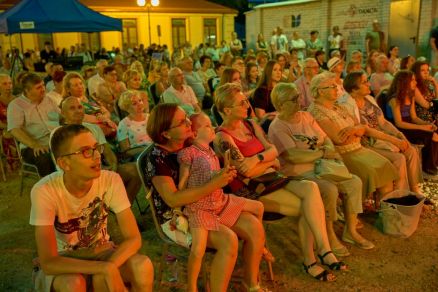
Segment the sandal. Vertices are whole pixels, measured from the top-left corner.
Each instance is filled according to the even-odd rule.
[[[328,264],[324,262],[324,258],[328,255],[333,253],[332,251],[328,251],[322,255],[318,255],[318,257],[320,260],[321,264],[326,266],[331,270],[344,271],[348,270],[348,267],[344,262],[340,261],[334,262],[330,264]]]
[[[242,282],[243,286],[245,290],[245,291],[252,292],[273,292],[267,288],[263,287],[261,287],[258,283],[257,285],[252,287],[248,287],[248,285],[244,282]]]
[[[273,263],[275,262],[275,258],[272,254],[267,247],[264,247],[262,255],[265,261],[268,262]]]
[[[305,272],[317,280],[327,282],[332,282],[336,280],[336,278],[334,274],[324,269],[323,270],[322,272],[316,275],[312,275],[309,271],[312,267],[317,265],[317,264],[316,260],[315,262],[306,266],[303,262],[303,265]],[[331,276],[330,278],[328,277]]]

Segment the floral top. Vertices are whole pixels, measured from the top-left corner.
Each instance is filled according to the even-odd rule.
[[[148,187],[152,187],[152,178],[155,176],[166,176],[172,178],[177,187],[179,180],[179,166],[177,160],[177,153],[171,153],[167,151],[156,145],[154,145],[153,149],[145,156],[146,163],[144,171],[145,173],[145,180]],[[161,224],[172,218],[172,210],[164,201],[156,191],[152,194],[154,203],[157,213],[157,218],[160,223]]]
[[[360,109],[359,108],[360,118],[361,124],[365,124],[372,128],[377,129],[379,126],[378,122],[378,118],[383,115],[383,113],[381,109],[377,106],[373,104],[369,101],[365,100],[364,106]]]
[[[415,104],[417,116],[423,120],[428,122],[432,122],[437,119],[438,119],[438,114],[434,114],[433,109],[431,106],[428,110],[417,103]],[[426,99],[426,101],[430,103],[436,96],[435,87],[432,81],[428,80],[425,80],[426,86],[426,92],[422,93],[424,98]]]
[[[348,110],[341,105],[335,104],[333,109],[329,109],[314,102],[310,104],[310,105],[307,111],[310,112],[317,122],[321,125],[321,121],[322,122],[327,119],[333,122],[337,126],[337,130],[340,131],[345,128],[356,125],[356,120],[353,116],[349,114]],[[361,148],[360,139],[359,137],[358,139],[349,144],[343,145],[335,145],[337,151],[341,154],[347,153]]]

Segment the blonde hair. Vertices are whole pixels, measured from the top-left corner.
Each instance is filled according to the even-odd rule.
[[[297,91],[297,86],[293,83],[278,83],[273,89],[271,92],[270,96],[272,103],[274,107],[277,111],[280,111],[280,107],[287,101],[292,99],[290,98],[295,98],[299,96],[298,89]]]
[[[315,76],[313,78],[310,85],[311,94],[315,99],[319,97],[318,89],[319,89],[321,83],[329,79],[332,79],[336,77],[336,74],[331,72],[325,72],[318,74]]]
[[[128,112],[129,107],[131,104],[132,97],[136,96],[140,97],[140,93],[136,90],[126,90],[126,91],[122,93],[118,101],[118,104],[121,109],[127,112]]]
[[[215,91],[215,105],[218,111],[218,112],[223,114],[224,108],[227,107],[231,106],[234,100],[234,95],[242,91],[242,88],[240,84],[236,83],[225,83],[225,84],[218,87]]]
[[[136,76],[140,76],[140,78],[142,78],[142,74],[138,70],[132,69],[132,65],[131,68],[124,72],[123,77],[123,82],[127,85],[129,80]]]
[[[84,92],[85,90],[85,82],[83,78],[79,73],[75,72],[71,72],[64,76],[64,77],[62,85],[62,97],[64,98],[70,96],[69,89],[70,91],[70,80],[73,79],[77,78],[81,80],[84,87]]]

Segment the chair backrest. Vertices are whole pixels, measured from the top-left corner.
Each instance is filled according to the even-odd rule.
[[[36,165],[26,162],[23,159],[21,153],[19,142],[14,138],[14,140],[16,147],[18,156],[20,161],[21,167],[21,175],[25,174],[29,174],[37,176],[39,178],[41,178],[41,176]]]
[[[381,109],[386,120],[391,120],[393,119],[388,119],[387,104],[389,102],[388,89],[384,89],[377,95],[376,100],[376,101],[378,105]]]
[[[151,84],[149,88],[149,91],[153,99],[155,105],[158,105],[160,101],[160,97],[156,94],[156,88],[157,84],[156,82],[152,84]]]
[[[168,244],[178,245],[168,237],[163,231],[160,222],[159,223],[156,207],[154,201],[154,197],[159,195],[153,186],[151,181],[146,172],[146,165],[148,161],[150,155],[155,146],[151,144],[138,156],[136,166],[137,164],[137,170],[143,186],[146,191],[146,198],[150,206],[151,213],[155,228],[160,238]]]

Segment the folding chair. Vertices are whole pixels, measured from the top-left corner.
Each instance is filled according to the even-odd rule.
[[[20,162],[21,165],[20,170],[21,181],[20,186],[20,196],[22,196],[24,180],[24,176],[27,175],[33,176],[37,178],[38,180],[42,177],[41,176],[38,171],[38,169],[36,165],[28,163],[23,160],[19,146],[19,142],[14,138],[15,143],[17,150],[18,155]]]
[[[159,221],[158,222],[157,211],[154,202],[153,196],[158,195],[152,184],[149,179],[145,174],[146,164],[149,156],[154,147],[154,143],[145,149],[139,156],[137,160],[137,169],[143,185],[147,193],[145,198],[148,200],[155,228],[160,238],[163,242],[162,252],[159,264],[157,276],[156,278],[160,288],[163,283],[162,278],[163,270],[165,266],[165,261],[170,247],[176,247],[181,248],[188,251],[188,248],[180,245],[170,239],[164,232]],[[202,277],[205,287],[205,291],[210,291],[209,283],[207,275],[207,270],[204,266],[204,260],[203,265],[201,269]]]

